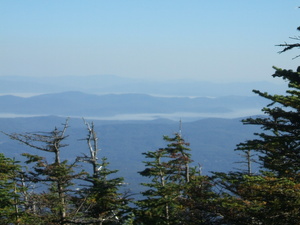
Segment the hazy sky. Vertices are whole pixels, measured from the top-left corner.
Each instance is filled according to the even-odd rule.
[[[300,59],[291,60],[300,52],[295,51],[283,54],[277,54],[280,49],[274,45],[291,41],[287,38],[300,34],[295,30],[300,24],[300,2],[293,0],[140,0],[16,0],[0,0],[0,75],[60,76],[65,75],[91,75],[112,74],[127,77],[141,77],[158,79],[185,78],[192,78],[200,80],[221,81],[243,80],[247,81],[268,80],[271,76],[273,71],[272,66],[295,69],[299,65]]]

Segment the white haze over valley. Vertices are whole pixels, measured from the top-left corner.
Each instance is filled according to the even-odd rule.
[[[196,113],[186,112],[164,113],[152,113],[130,114],[121,114],[110,116],[98,116],[100,117],[92,116],[94,117],[86,116],[81,116],[86,119],[91,120],[116,120],[120,121],[131,120],[144,120],[167,119],[177,121],[182,120],[187,122],[190,121],[194,121],[205,118],[223,118],[230,119],[258,115],[262,114],[261,109],[253,108],[254,109],[241,110],[225,113]],[[5,113],[0,113],[0,118],[20,118],[35,117],[50,116],[45,114],[27,114]],[[77,119],[82,117],[76,116],[70,116]],[[62,117],[69,117],[64,115],[55,115]]]
[[[132,114],[114,115],[116,116],[106,117],[87,117],[87,119],[94,120],[151,120],[164,118],[162,119],[168,119],[176,121],[183,120],[187,122],[188,121],[193,121],[205,118],[225,118],[230,119],[242,117],[246,117],[256,115],[262,114],[261,110],[257,109],[253,109],[251,110],[243,110],[230,113],[191,113],[185,112],[181,113],[179,112],[167,114],[157,113]]]
[[[148,120],[163,119],[193,121],[205,118],[236,118],[245,117],[262,114],[261,109],[267,104],[262,104],[263,100],[252,92],[253,89],[274,93],[283,92],[285,88],[283,83],[280,85],[268,82],[221,83],[205,82],[189,80],[173,80],[169,82],[160,82],[153,80],[132,79],[116,76],[100,76],[83,77],[77,76],[67,78],[61,77],[42,79],[36,79],[32,77],[0,77],[0,88],[3,92],[0,95],[0,118],[8,118],[46,116],[75,117],[74,118],[82,117],[94,120]],[[46,107],[51,107],[48,109],[57,109],[54,111],[41,110]],[[90,111],[93,111],[92,116]]]

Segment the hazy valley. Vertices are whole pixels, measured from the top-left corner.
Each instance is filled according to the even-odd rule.
[[[88,78],[65,77],[41,80],[28,77],[1,77],[0,116],[0,130],[9,133],[15,133],[50,131],[55,127],[59,127],[70,116],[70,127],[68,131],[67,148],[62,151],[62,156],[71,161],[88,150],[85,141],[81,141],[87,136],[86,128],[81,118],[94,122],[99,137],[100,157],[107,156],[112,169],[119,169],[118,176],[124,176],[131,189],[142,180],[137,172],[143,169],[143,152],[156,149],[165,146],[163,135],[171,136],[179,130],[179,120],[182,120],[182,134],[186,141],[190,143],[195,167],[201,164],[203,173],[208,173],[212,171],[227,171],[242,165],[236,163],[242,159],[234,149],[237,144],[251,138],[258,127],[244,126],[241,122],[242,117],[253,116],[261,113],[261,108],[268,104],[265,100],[251,93],[251,89],[260,89],[274,91],[277,87],[280,92],[282,87],[266,83],[256,83],[257,87],[251,87],[252,83],[236,84],[217,84],[186,81],[174,81],[163,83],[147,82],[121,78],[114,76],[92,76]],[[39,153],[35,151],[8,139],[5,135],[1,135],[0,142],[0,148],[6,155],[20,159],[20,154],[24,152]]]

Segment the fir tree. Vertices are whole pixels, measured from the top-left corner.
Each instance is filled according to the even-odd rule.
[[[276,94],[272,95],[265,92],[254,90],[258,95],[269,100],[270,104],[262,110],[267,116],[245,119],[243,122],[248,125],[259,125],[263,131],[255,134],[257,138],[240,143],[237,147],[237,151],[242,151],[246,153],[252,152],[258,155],[258,163],[262,170],[257,174],[245,172],[216,173],[216,182],[222,190],[221,198],[216,200],[223,222],[237,224],[299,224],[300,218],[300,147],[300,79],[300,73],[290,70],[286,70],[275,68],[276,71],[273,77],[279,77],[288,82],[288,87],[285,95],[280,95]]]
[[[20,224],[22,221],[22,214],[25,212],[21,208],[21,192],[20,187],[18,183],[18,178],[20,174],[21,170],[19,165],[13,160],[4,156],[4,154],[0,153],[0,219],[2,224]]]
[[[142,192],[144,198],[136,203],[139,208],[136,213],[137,219],[137,224],[209,224],[207,215],[208,209],[204,209],[208,202],[208,199],[212,196],[206,193],[212,193],[210,190],[211,186],[207,178],[196,172],[195,168],[190,168],[191,158],[189,143],[185,142],[180,133],[175,133],[175,137],[164,136],[164,140],[168,142],[167,147],[159,149],[155,151],[150,151],[143,153],[149,161],[145,161],[146,170],[139,172],[142,176],[151,178],[151,182],[141,184],[148,189]]]

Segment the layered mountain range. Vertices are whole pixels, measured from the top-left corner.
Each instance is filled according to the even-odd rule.
[[[145,119],[166,118],[171,119],[186,118],[187,120],[211,117],[218,117],[231,118],[251,115],[260,113],[260,109],[266,105],[266,101],[260,97],[254,96],[229,96],[213,98],[207,97],[160,97],[143,94],[109,94],[103,95],[87,94],[80,92],[62,92],[64,93],[46,94],[29,97],[21,97],[10,95],[0,96],[0,116],[5,117],[44,115],[42,116],[54,115],[68,117],[87,117],[97,119]]]

